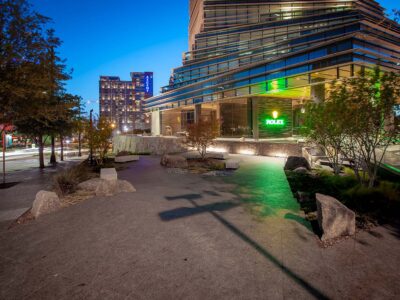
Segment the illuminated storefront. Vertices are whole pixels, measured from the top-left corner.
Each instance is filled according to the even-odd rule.
[[[379,64],[384,70],[400,70],[400,25],[385,18],[383,10],[375,1],[366,0],[354,1],[243,1],[191,0],[191,11],[189,47],[190,51],[184,54],[182,66],[174,69],[169,85],[163,88],[163,94],[146,100],[145,108],[157,116],[153,131],[165,134],[166,127],[173,135],[186,131],[186,126],[200,118],[214,118],[220,121],[221,137],[245,137],[264,138],[289,137],[298,134],[302,121],[303,106],[308,101],[324,101],[331,81],[354,76],[363,69]]]

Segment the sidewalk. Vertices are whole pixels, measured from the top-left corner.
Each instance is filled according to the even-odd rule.
[[[14,171],[7,173],[6,182],[20,182],[16,185],[7,189],[0,189],[0,231],[8,227],[10,223],[30,208],[37,192],[43,189],[51,189],[53,184],[52,176],[59,171],[83,160],[85,157],[79,158],[70,158],[66,161],[58,163],[56,167],[48,166],[44,170],[40,170],[37,166],[37,158],[18,161],[17,166],[14,162]],[[20,171],[15,171],[18,167]]]

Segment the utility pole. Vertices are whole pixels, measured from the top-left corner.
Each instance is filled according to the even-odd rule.
[[[93,132],[93,122],[92,118],[93,110],[92,108],[90,111],[90,135],[89,133],[90,137],[88,138],[92,138],[92,136],[91,136]],[[90,142],[90,164],[93,165],[93,144],[94,143]]]

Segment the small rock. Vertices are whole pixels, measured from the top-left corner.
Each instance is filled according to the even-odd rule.
[[[61,202],[57,194],[53,192],[43,191],[39,191],[36,195],[35,199],[32,206],[31,212],[34,217],[37,218],[42,215],[57,211],[61,208]]]
[[[167,173],[172,174],[187,174],[188,172],[189,171],[185,169],[175,168],[168,168]]]
[[[299,203],[303,203],[311,201],[311,197],[310,197],[309,193],[306,193],[301,191],[297,191],[296,194],[296,198],[297,198]]]

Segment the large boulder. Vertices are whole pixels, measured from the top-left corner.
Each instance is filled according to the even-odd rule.
[[[305,158],[304,157],[290,156],[289,156],[284,167],[284,170],[287,170],[292,171],[299,168],[305,168],[308,170],[310,170],[310,168],[309,164]]]
[[[161,159],[161,165],[170,168],[186,168],[188,167],[188,163],[186,158],[184,156],[180,155],[163,155]]]
[[[308,173],[308,169],[304,167],[299,167],[295,169],[294,168],[293,172],[301,174],[306,174]]]
[[[118,193],[118,181],[116,180],[101,180],[100,184],[98,186],[95,191],[95,195],[101,197],[105,197],[112,196]]]
[[[88,180],[78,184],[78,189],[83,190],[88,192],[92,192],[95,193],[95,192],[98,187],[102,183],[103,179],[98,178],[94,178],[89,180]]]
[[[92,193],[97,196],[112,196],[121,193],[125,193],[136,192],[136,190],[131,183],[125,180],[107,180],[99,178],[95,178],[81,183],[78,186],[79,189]]]
[[[323,241],[332,239],[344,236],[350,236],[355,234],[355,213],[344,205],[341,202],[334,198],[326,195],[320,194],[316,194],[318,219],[319,225],[323,233],[322,239]]]
[[[117,181],[118,187],[118,193],[127,193],[136,192],[136,190],[131,183],[125,180],[119,180]]]
[[[60,209],[61,207],[61,202],[57,194],[53,192],[43,191],[39,191],[36,195],[35,199],[32,206],[31,212],[34,217],[37,218],[42,215],[43,215],[54,212]]]

